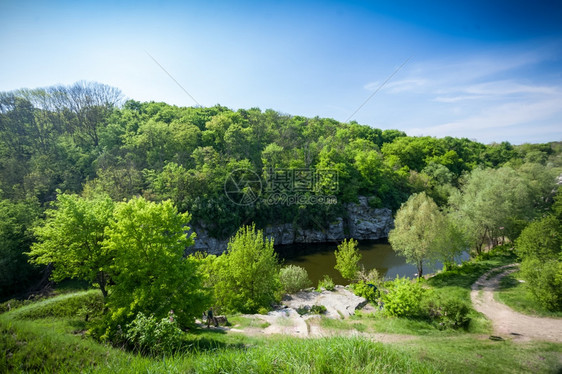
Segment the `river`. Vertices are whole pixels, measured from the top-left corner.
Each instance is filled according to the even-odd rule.
[[[282,246],[275,247],[283,264],[287,265],[291,264],[300,266],[306,269],[311,280],[315,286],[324,275],[329,275],[334,281],[337,284],[345,285],[349,283],[342,278],[338,271],[334,269],[336,262],[334,252],[337,247],[337,243],[326,243],[322,244],[310,244]],[[416,266],[406,263],[405,258],[396,254],[390,245],[386,240],[378,240],[376,241],[359,241],[358,247],[362,257],[360,263],[368,270],[375,268],[379,271],[379,274],[387,279],[394,279],[397,275],[413,278],[417,272]],[[424,274],[428,274],[436,271],[442,268],[442,263],[430,264],[428,263],[424,265]],[[467,259],[469,255],[465,255],[462,259]]]

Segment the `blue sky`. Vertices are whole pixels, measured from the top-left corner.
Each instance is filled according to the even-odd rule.
[[[0,91],[73,83],[79,80],[97,81],[120,88],[127,97],[142,101],[162,101],[183,106],[196,105],[147,54],[153,56],[203,107],[219,104],[235,109],[257,107],[295,115],[330,117],[345,122],[377,88],[409,58],[408,62],[351,119],[360,123],[384,129],[397,128],[411,135],[453,136],[466,137],[487,143],[506,140],[515,143],[562,140],[562,3],[558,1],[423,1],[337,2],[262,1],[237,3],[224,1],[189,2],[75,1],[60,2],[0,1]]]

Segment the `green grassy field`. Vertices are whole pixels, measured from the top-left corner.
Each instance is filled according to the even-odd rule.
[[[556,373],[562,370],[562,344],[538,342],[519,343],[490,340],[489,326],[484,318],[475,314],[475,321],[467,331],[440,330],[428,322],[396,318],[384,318],[359,314],[346,320],[330,320],[320,317],[316,320],[324,329],[358,334],[352,337],[341,336],[305,339],[280,336],[252,336],[213,329],[195,329],[186,334],[187,345],[173,355],[157,357],[145,356],[116,347],[98,343],[84,333],[86,328],[84,305],[90,305],[90,310],[100,306],[101,297],[98,291],[90,290],[64,294],[23,306],[0,315],[0,350],[4,353],[0,358],[0,372],[34,372],[55,373],[77,372],[128,373],[132,372],[161,373],[407,373],[467,372],[482,373]],[[487,270],[511,261],[507,255],[494,258],[440,274],[427,281],[427,285],[469,298],[469,285]],[[390,344],[373,342],[370,335],[381,332],[415,335]],[[234,315],[229,321],[241,328],[263,328],[262,322]]]

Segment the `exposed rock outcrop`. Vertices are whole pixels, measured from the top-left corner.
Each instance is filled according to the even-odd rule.
[[[376,209],[369,206],[367,197],[359,196],[359,203],[349,203],[345,205],[346,216],[338,218],[323,228],[311,229],[304,229],[296,227],[289,223],[267,226],[264,230],[266,237],[273,238],[275,245],[285,245],[307,243],[322,243],[342,240],[346,238],[353,238],[359,240],[373,240],[387,237],[393,226],[392,210],[386,208]],[[207,230],[203,227],[195,225],[189,233],[195,231],[197,235],[194,246],[189,248],[189,252],[204,251],[211,254],[221,254],[226,250],[228,241],[210,237]]]
[[[393,220],[391,210],[387,208],[377,209],[369,206],[367,197],[361,196],[360,195],[358,204],[346,204],[347,216],[347,226],[349,230],[349,234],[348,237],[359,240],[376,239],[388,237],[388,233],[393,227]]]
[[[367,300],[354,294],[344,287],[337,285],[334,291],[325,291],[320,292],[314,291],[300,291],[292,295],[287,295],[282,299],[282,304],[288,307],[296,310],[300,308],[309,308],[315,305],[321,305],[326,307],[326,316],[332,318],[338,319],[342,317],[347,317],[353,315],[357,309],[361,309],[367,304]]]

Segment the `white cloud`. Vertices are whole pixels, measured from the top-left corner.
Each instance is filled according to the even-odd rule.
[[[489,132],[501,133],[505,136],[515,129],[519,132],[521,126],[529,128],[533,128],[540,124],[544,128],[549,129],[550,131],[562,129],[562,94],[558,97],[530,103],[512,102],[486,108],[479,113],[468,117],[445,123],[440,125],[421,128],[416,128],[409,131],[412,135],[428,135],[441,137],[446,136],[475,137],[478,139],[485,139],[489,137]],[[551,119],[556,116],[559,118],[551,124],[545,127],[542,123],[546,120]]]
[[[542,55],[538,52],[518,54],[498,53],[482,56],[472,57],[462,61],[432,61],[420,62],[408,70],[409,74],[402,80],[389,83],[385,95],[388,100],[401,100],[410,110],[396,114],[397,123],[406,124],[402,129],[411,135],[452,136],[474,138],[484,142],[507,140],[517,143],[543,139],[550,134],[558,141],[562,136],[562,80],[547,79],[540,68],[540,64],[550,58],[547,54]],[[414,127],[409,124],[418,124]]]

